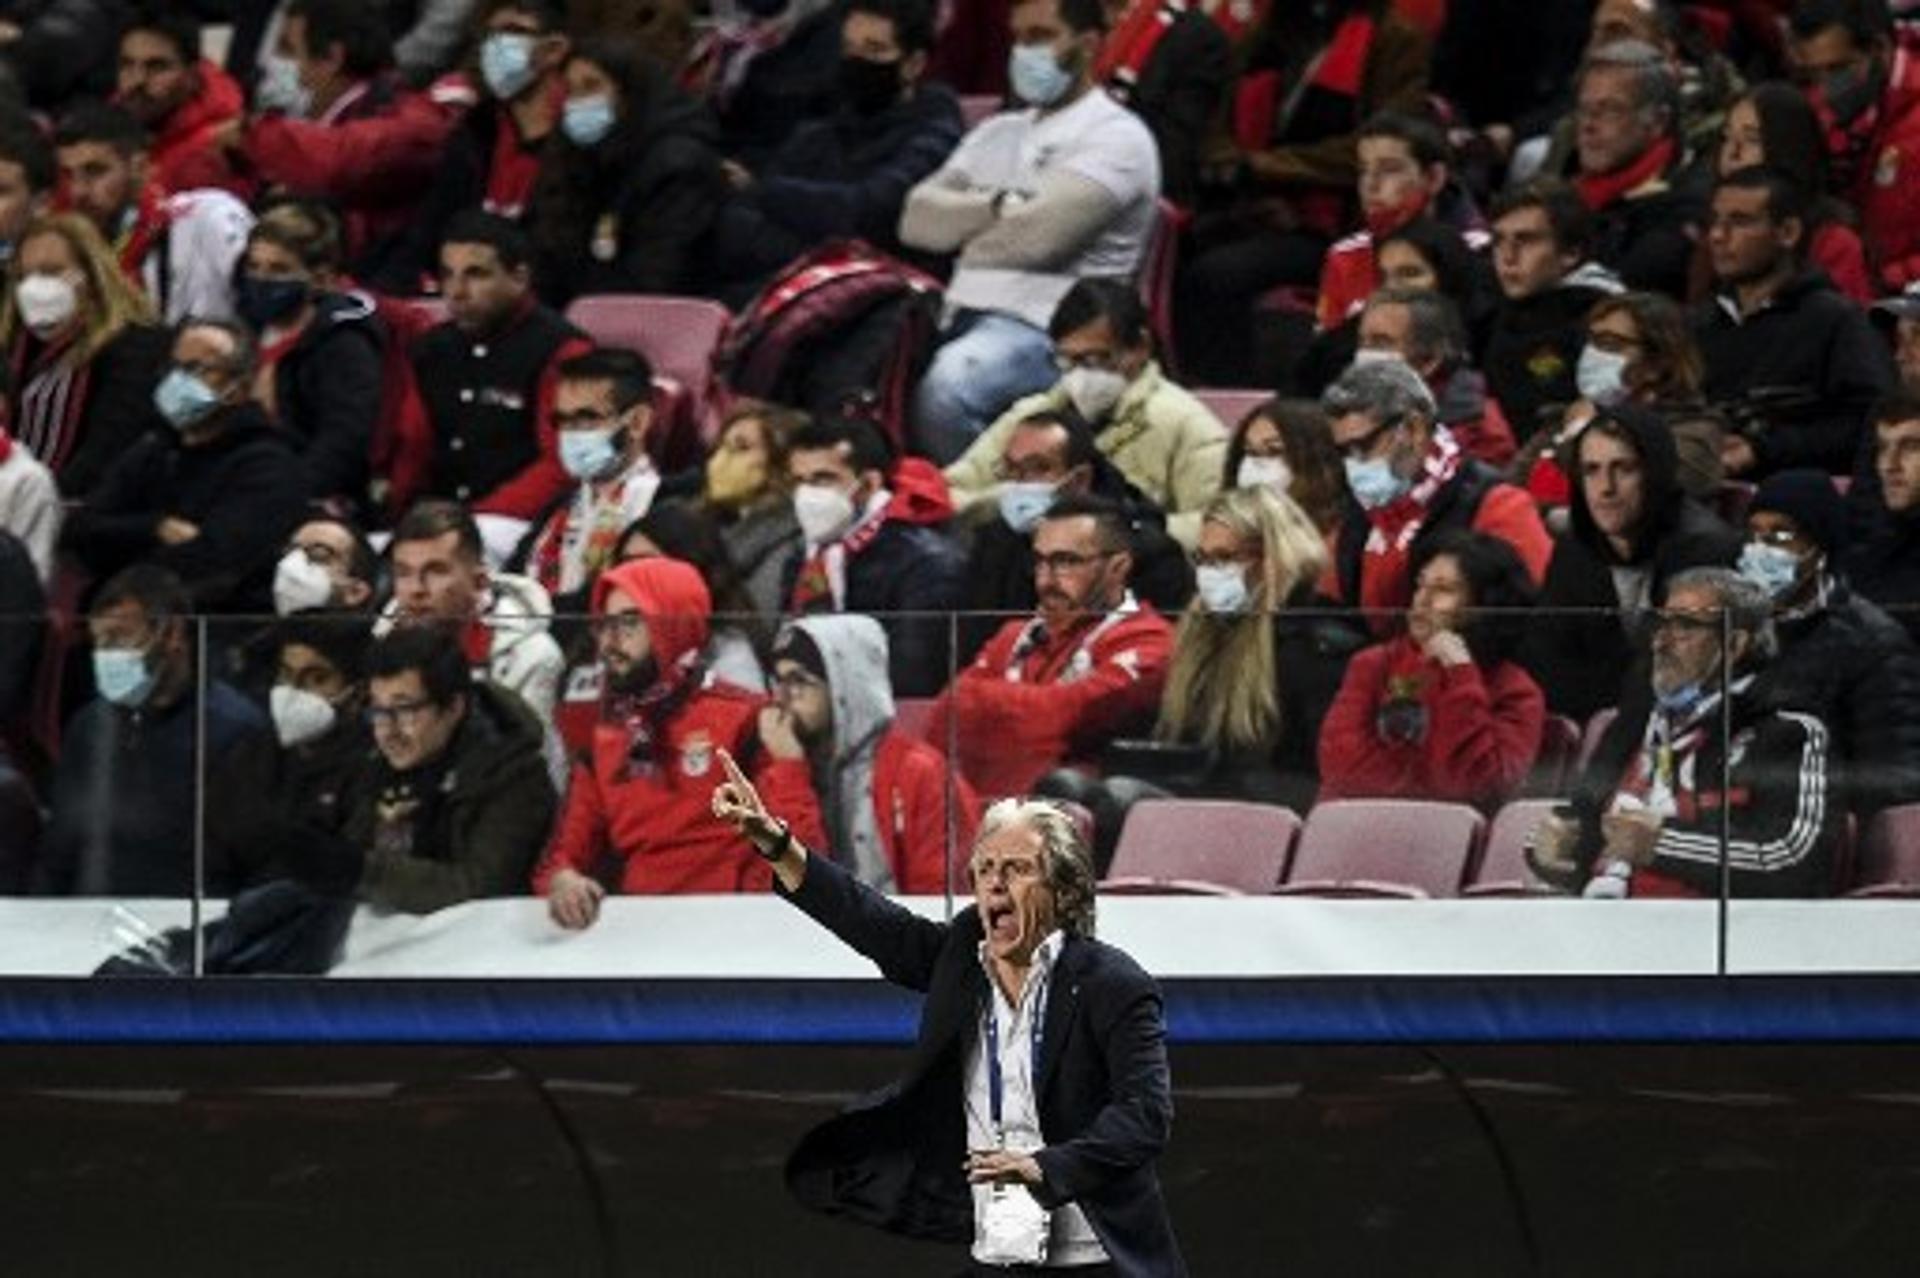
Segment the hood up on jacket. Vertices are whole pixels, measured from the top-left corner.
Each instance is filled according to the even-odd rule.
[[[831,759],[814,763],[814,783],[835,857],[865,883],[882,891],[893,891],[897,883],[883,840],[875,803],[874,788],[878,747],[892,723],[895,707],[889,676],[889,648],[885,632],[875,619],[857,613],[798,618],[789,627],[803,633],[817,650],[825,669],[833,715]]]
[[[616,565],[599,575],[592,592],[592,612],[596,617],[604,614],[609,596],[616,589],[631,599],[647,622],[653,655],[663,677],[706,647],[710,631],[712,604],[709,589],[697,570],[685,562],[665,557],[650,557]]]
[[[1679,465],[1678,449],[1671,429],[1657,413],[1635,406],[1623,405],[1600,411],[1576,436],[1570,455],[1577,459],[1580,445],[1588,433],[1602,426],[1619,431],[1631,439],[1640,458],[1643,508],[1641,522],[1632,535],[1633,552],[1624,562],[1594,521],[1576,463],[1571,496],[1571,518],[1574,535],[1607,565],[1644,565],[1668,534],[1679,525],[1686,496],[1678,481]]]

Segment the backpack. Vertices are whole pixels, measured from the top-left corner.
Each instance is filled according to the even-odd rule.
[[[719,374],[731,394],[798,407],[817,414],[833,412],[851,397],[870,398],[878,424],[898,452],[906,451],[908,398],[930,355],[936,333],[942,288],[932,277],[858,240],[840,239],[827,242],[789,263],[737,314],[723,335],[716,361]]]

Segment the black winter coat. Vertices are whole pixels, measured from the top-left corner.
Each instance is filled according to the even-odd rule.
[[[317,498],[339,496],[358,503],[366,493],[374,428],[381,402],[386,331],[369,301],[353,296],[324,293],[315,299],[315,318],[275,367],[274,382],[277,421],[292,437],[307,471],[310,493]]]
[[[951,540],[929,527],[889,519],[862,552],[848,558],[844,612],[874,615],[887,631],[890,652],[889,671],[896,697],[932,697],[946,686],[954,672],[948,614],[963,607],[965,562]],[[783,595],[790,598],[805,558],[804,544],[789,560],[783,575]]]
[[[306,476],[286,436],[268,422],[262,410],[250,401],[223,411],[228,420],[216,437],[189,448],[170,426],[152,430],[130,449],[105,477],[90,503],[69,515],[61,540],[99,580],[134,562],[152,563],[177,573],[200,611],[271,614],[271,578],[286,539],[302,518],[307,494]],[[165,546],[156,535],[157,524],[168,516],[196,525],[200,535],[183,543]]]
[[[1869,535],[1854,545],[1846,560],[1846,575],[1856,592],[1877,604],[1920,642],[1920,514],[1905,516],[1893,514],[1880,505],[1878,519]]]
[[[1650,514],[1637,538],[1633,555],[1623,563],[1594,522],[1581,485],[1573,485],[1571,533],[1558,538],[1538,602],[1542,614],[1528,626],[1519,659],[1546,694],[1550,710],[1583,721],[1599,709],[1619,704],[1623,682],[1636,658],[1640,639],[1638,624],[1624,624],[1612,569],[1631,566],[1649,573],[1648,604],[1656,606],[1664,599],[1667,581],[1686,568],[1733,565],[1740,552],[1742,535],[1684,494],[1678,482],[1678,452],[1671,430],[1655,415],[1642,409],[1618,412],[1615,419],[1637,439],[1642,465],[1643,500]],[[1604,610],[1613,615],[1579,615],[1565,610]]]
[[[1876,399],[1894,386],[1894,373],[1888,350],[1860,308],[1834,290],[1822,272],[1810,271],[1789,282],[1771,302],[1744,319],[1730,298],[1712,298],[1694,314],[1694,332],[1706,364],[1706,395],[1718,407],[1769,391],[1801,394],[1805,404],[1765,414],[1764,424],[1750,437],[1759,461],[1753,479],[1784,469],[1807,467],[1845,476],[1854,470],[1867,412]]]
[[[165,330],[146,324],[129,324],[95,355],[89,366],[86,393],[73,449],[55,476],[64,498],[88,498],[109,469],[147,429],[159,422],[151,397],[171,349],[171,338]]]
[[[1758,676],[1752,693],[1761,704],[1774,709],[1803,711],[1820,719],[1830,732],[1836,791],[1858,816],[1865,816],[1893,804],[1920,802],[1920,656],[1908,634],[1881,609],[1835,582],[1827,606],[1806,617],[1777,623],[1781,652]]]
[[[1524,300],[1504,302],[1496,311],[1481,365],[1490,393],[1500,404],[1520,446],[1541,428],[1541,409],[1571,403],[1578,395],[1574,374],[1586,339],[1586,316],[1596,302],[1618,291],[1610,274],[1584,268],[1553,288]]]

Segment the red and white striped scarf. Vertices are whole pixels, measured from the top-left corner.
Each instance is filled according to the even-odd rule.
[[[77,445],[81,417],[86,404],[90,367],[66,360],[71,342],[50,346],[28,338],[17,345],[11,362],[17,393],[13,435],[36,457],[57,475]]]

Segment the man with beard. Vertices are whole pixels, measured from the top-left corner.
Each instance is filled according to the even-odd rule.
[[[979,820],[978,802],[964,781],[950,780],[948,764],[935,747],[901,732],[894,724],[895,703],[887,681],[888,649],[886,635],[876,620],[861,615],[802,618],[786,625],[775,642],[773,671],[777,703],[759,712],[759,740],[770,757],[807,763],[811,784],[806,800],[791,811],[803,839],[832,853],[837,862],[868,886],[887,892],[939,894],[949,883],[949,807],[952,811],[952,846],[965,851]]]
[[[1157,708],[1171,651],[1172,631],[1166,619],[1126,588],[1132,565],[1127,514],[1117,504],[1095,497],[1067,495],[1054,501],[1032,534],[1037,615],[1007,622],[942,695],[930,720],[944,749],[951,715],[956,761],[972,786],[991,798],[1026,792],[1037,778],[1059,766],[1091,761],[1113,736],[1144,732]]]
[[[246,107],[241,87],[215,63],[201,56],[201,25],[191,14],[158,5],[136,15],[120,38],[115,100],[151,134],[149,158],[152,179],[166,192],[216,187],[239,191],[244,184],[227,162],[215,137],[224,125],[240,119]]]
[[[595,584],[592,609],[596,646],[606,675],[601,712],[588,757],[577,763],[556,837],[533,878],[534,891],[548,898],[551,916],[562,928],[579,929],[592,925],[609,885],[595,875],[597,864],[608,859],[619,866],[616,889],[624,894],[761,891],[769,884],[767,867],[742,841],[705,818],[712,789],[722,778],[719,751],[748,755],[765,698],[714,680],[701,662],[713,613],[709,592],[696,568],[677,560],[656,556],[622,564],[604,573]],[[755,780],[788,811],[811,798],[805,760],[764,755]]]
[[[1831,891],[1831,862],[1845,814],[1830,792],[1830,733],[1812,714],[1771,710],[1756,693],[1756,682],[1777,651],[1771,603],[1764,591],[1728,568],[1699,568],[1676,576],[1652,636],[1651,705],[1643,717],[1624,714],[1607,733],[1610,741],[1638,732],[1639,744],[1621,775],[1602,778],[1572,805],[1573,814],[1548,816],[1535,833],[1528,855],[1542,877],[1592,897],[1711,897],[1718,894],[1724,855],[1734,896],[1814,896]],[[1731,737],[1723,739],[1723,715],[1731,720]]]
[[[1860,228],[1882,285],[1892,291],[1920,278],[1920,182],[1915,182],[1914,157],[1920,154],[1920,61],[1909,39],[1897,38],[1887,0],[1800,0],[1790,16],[1789,65],[1825,130],[1834,189],[1860,212]]]

